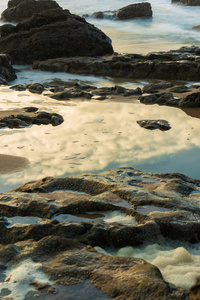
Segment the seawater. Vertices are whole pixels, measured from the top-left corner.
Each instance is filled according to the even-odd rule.
[[[104,31],[112,40],[115,51],[124,52],[140,52],[145,53],[149,51],[162,50],[173,48],[174,49],[183,44],[200,44],[200,32],[192,31],[192,27],[200,24],[199,17],[200,11],[200,7],[196,6],[192,7],[176,4],[171,4],[170,0],[150,0],[153,12],[153,18],[145,20],[138,19],[125,21],[101,20],[90,18],[87,19],[88,21]],[[71,0],[67,1],[63,0],[57,0],[60,6],[71,11],[71,12],[79,15],[90,14],[96,11],[101,11],[116,10],[129,4],[143,2],[143,0],[132,1],[130,0],[118,0],[114,1],[101,0],[86,0],[88,1]],[[0,13],[7,7],[7,0],[1,0],[0,7]]]

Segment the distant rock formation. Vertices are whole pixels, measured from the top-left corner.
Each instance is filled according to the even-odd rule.
[[[152,13],[151,4],[147,2],[143,2],[141,3],[131,4],[118,10],[116,14],[116,19],[123,20],[131,19],[135,18],[148,17],[152,17]]]
[[[18,64],[30,64],[37,60],[43,60],[51,58],[63,57],[86,56],[99,56],[107,54],[112,54],[113,50],[110,39],[100,30],[87,22],[82,18],[76,15],[71,14],[68,10],[64,10],[60,8],[50,8],[37,13],[21,22],[15,26],[8,24],[1,26],[0,31],[1,36],[0,43],[0,52],[3,53],[9,54],[13,63]],[[29,0],[28,1],[32,8],[33,3],[37,7],[36,2],[43,2],[43,0],[39,1]],[[20,4],[26,2],[26,0],[23,0]],[[48,1],[53,3],[55,1]]]
[[[178,3],[188,6],[199,6],[200,4],[200,0],[172,0],[172,3]]]
[[[138,18],[148,18],[152,17],[153,13],[152,11],[151,4],[148,2],[143,2],[141,3],[137,3],[131,4],[120,9],[111,11],[102,11],[94,12],[91,16],[91,17],[99,19],[108,18],[106,19],[122,20],[126,20]],[[84,15],[84,17],[88,17],[91,15]]]

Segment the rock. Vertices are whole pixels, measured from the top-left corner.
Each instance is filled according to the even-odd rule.
[[[5,32],[0,41],[0,51],[10,55],[13,63],[22,64],[29,64],[36,60],[43,60],[51,58],[63,57],[86,56],[99,56],[107,54],[112,54],[113,50],[110,39],[100,30],[88,23],[83,18],[71,14],[69,11],[59,8],[55,9],[49,9],[35,14],[31,17],[23,21],[11,29],[11,28],[4,30],[4,24],[1,28],[1,32]]]
[[[131,4],[118,10],[116,14],[116,19],[123,20],[138,18],[145,17],[152,17],[152,13],[151,4],[147,2],[143,2],[141,3]]]
[[[101,11],[97,11],[99,12],[94,12],[92,15],[92,17],[99,19],[103,19],[104,17],[104,13]]]
[[[34,93],[41,94],[44,90],[45,89],[43,85],[38,83],[33,83],[35,84],[26,84],[25,86],[30,92]],[[43,0],[39,0],[41,1]]]
[[[145,94],[140,96],[138,99],[139,99],[141,103],[150,104],[168,105],[171,106],[179,106],[179,99],[174,98],[173,94],[169,92],[165,92],[167,93],[157,93],[149,95],[147,94],[146,96]]]
[[[162,89],[166,89],[173,86],[173,83],[169,82],[160,82],[158,83],[151,83],[144,86],[142,90],[144,94],[145,93],[156,93],[160,90]]]
[[[28,18],[33,16],[35,14],[43,11],[49,9],[53,9],[60,8],[60,6],[55,2],[57,1],[49,0],[12,0],[8,1],[8,9],[4,10],[1,16],[2,20],[8,21],[11,22],[20,22]]]
[[[58,178],[46,177],[39,181],[29,182],[18,188],[0,195],[0,205],[2,220],[0,224],[1,233],[0,238],[0,260],[3,267],[1,271],[7,285],[12,278],[15,269],[28,263],[35,269],[39,264],[41,272],[45,273],[45,280],[40,281],[37,273],[32,275],[31,283],[38,291],[38,298],[43,297],[51,300],[51,293],[55,293],[62,287],[67,294],[73,299],[77,299],[77,292],[83,284],[90,283],[90,294],[97,288],[101,294],[92,294],[93,299],[101,298],[108,299],[138,299],[189,300],[188,292],[166,281],[158,268],[138,258],[110,256],[99,253],[95,247],[109,248],[116,249],[127,246],[135,247],[144,243],[152,247],[152,243],[157,243],[157,247],[168,246],[173,240],[175,245],[181,246],[183,242],[187,242],[187,246],[200,242],[200,209],[199,205],[200,197],[200,180],[193,179],[178,173],[171,173],[159,174],[141,171],[131,168],[120,168],[95,174],[87,173]],[[8,227],[9,218],[14,216],[32,216],[38,219],[30,224],[22,224],[17,226],[13,220],[12,227]],[[139,211],[141,207],[149,206],[152,210],[144,212]],[[73,295],[69,294],[69,290],[64,289],[74,284]],[[191,287],[190,296],[194,295],[196,290]],[[40,117],[48,117],[43,112]],[[59,220],[60,215],[67,218]],[[106,221],[106,215],[111,218]],[[76,217],[76,221],[69,218]],[[112,214],[115,218],[112,222]],[[127,223],[127,219],[132,221]],[[24,273],[27,268],[23,268]]]
[[[180,100],[179,105],[181,107],[200,107],[200,93],[198,92],[194,93],[192,93],[186,96]]]
[[[177,80],[196,81],[200,80],[200,74],[199,72],[200,64],[197,60],[199,47],[193,46],[191,47],[183,47],[177,50],[173,50],[166,52],[151,53],[143,56],[135,54],[113,56],[105,59],[103,58],[83,57],[77,58],[65,58],[51,59],[44,61],[34,62],[33,67],[34,69],[38,69],[59,72],[65,72],[83,74],[89,74],[106,76],[130,78],[141,79]]]
[[[35,113],[39,109],[32,107],[31,107],[24,108],[25,111],[30,113],[35,112],[34,116],[23,114],[19,114],[16,116],[12,115],[4,117],[5,118],[0,119],[0,126],[1,128],[5,127],[12,128],[20,128],[29,126],[33,124],[41,125],[42,124],[49,125],[47,124],[52,124],[52,126],[57,126],[64,122],[64,120],[62,116],[58,114],[54,113],[41,112]]]
[[[199,300],[200,298],[200,277],[198,277],[196,282],[194,286],[192,286],[189,292],[189,300]]]
[[[68,100],[72,98],[80,98],[84,97],[88,99],[89,99],[93,96],[91,94],[82,90],[78,88],[74,88],[74,87],[70,89],[64,89],[64,91],[58,92],[50,96],[50,98],[58,100],[66,100],[66,99]]]
[[[186,86],[183,85],[179,86],[175,86],[169,90],[171,91],[169,92],[180,93],[184,93],[189,91],[189,88]]]
[[[9,82],[17,78],[17,77],[13,68],[11,65],[9,56],[4,54],[0,54],[0,85],[2,84],[7,85],[8,83]]]
[[[156,129],[160,129],[162,131],[166,131],[170,129],[171,129],[171,127],[168,122],[169,121],[163,120],[139,120],[141,121],[137,121],[137,122],[140,126],[145,128],[146,129],[154,130]]]
[[[172,3],[175,2],[177,3],[178,2],[181,4],[183,4],[187,6],[199,6],[200,4],[200,0],[172,0]]]

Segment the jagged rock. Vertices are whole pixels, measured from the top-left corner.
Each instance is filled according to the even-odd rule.
[[[160,129],[162,131],[166,131],[170,129],[171,129],[171,127],[168,122],[169,121],[163,120],[140,120],[142,121],[137,121],[138,124],[142,127],[146,129],[154,130],[156,129]]]
[[[17,77],[13,68],[11,65],[9,56],[7,55],[1,54],[0,57],[0,85],[2,84],[7,85],[8,83],[9,82],[17,78]]]
[[[152,17],[152,13],[151,4],[147,2],[143,2],[141,3],[131,4],[118,10],[116,14],[116,19],[123,20],[131,19],[135,18],[148,17]]]
[[[112,54],[113,50],[110,39],[100,30],[88,23],[82,18],[72,14],[67,10],[63,10],[60,8],[55,9],[49,9],[35,14],[31,17],[23,21],[14,27],[9,27],[9,31],[7,25],[3,25],[0,30],[3,33],[0,42],[0,51],[10,55],[13,63],[23,64],[26,63],[30,64],[35,60],[43,60],[51,58],[61,57],[88,56],[88,55],[95,56],[99,56],[107,54]]]
[[[8,9],[4,10],[1,16],[2,19],[11,22],[20,22],[28,18],[33,16],[36,13],[38,13],[48,9],[53,9],[60,8],[60,6],[55,2],[57,1],[49,0],[11,0],[9,1],[8,2]]]
[[[39,181],[29,182],[18,188],[0,195],[1,220],[0,225],[1,232],[0,239],[0,270],[6,281],[11,278],[10,267],[12,267],[12,272],[20,265],[27,264],[39,264],[46,276],[45,282],[31,276],[31,285],[37,289],[38,297],[51,297],[51,292],[56,294],[61,285],[66,286],[75,285],[74,293],[72,298],[76,300],[76,292],[85,280],[91,280],[90,292],[93,285],[103,292],[102,296],[114,299],[170,299],[189,300],[188,292],[169,283],[164,280],[158,268],[138,258],[117,257],[97,253],[93,246],[117,248],[128,246],[138,246],[144,243],[156,243],[161,244],[167,237],[166,244],[172,239],[179,242],[200,243],[200,224],[199,220],[200,210],[199,204],[200,198],[200,181],[178,173],[159,174],[140,171],[132,168],[120,168],[96,174],[87,173],[58,178],[46,177]],[[30,224],[16,224],[18,220],[14,221],[12,217],[22,218],[26,216],[31,216],[37,219]],[[123,215],[124,219],[117,217],[111,220],[112,213],[115,217],[117,212]],[[150,206],[151,211],[141,212],[141,207]],[[189,295],[193,295],[196,290],[192,288]],[[66,219],[59,219],[59,216],[66,216]],[[110,217],[106,222],[106,215]]]
[[[46,60],[47,61],[34,62],[33,67],[34,69],[38,69],[59,72],[66,72],[82,74],[90,74],[107,76],[131,78],[142,79],[178,80],[196,81],[200,79],[200,72],[199,74],[200,63],[197,59],[199,56],[200,51],[199,47],[194,46],[190,47],[183,47],[178,50],[174,51],[151,53],[144,56],[135,54],[114,56],[106,59],[100,58],[85,57],[77,58],[62,58]]]

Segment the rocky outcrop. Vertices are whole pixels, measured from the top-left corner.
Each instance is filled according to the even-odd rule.
[[[107,11],[101,11],[95,12],[91,15],[86,14],[84,17],[91,17],[99,19],[103,19],[122,20],[129,20],[137,18],[151,18],[153,14],[151,6],[151,4],[147,2],[143,2],[141,3],[137,3],[131,4],[127,6],[121,8],[117,10]]]
[[[76,299],[78,291],[90,280],[89,288],[92,300],[101,296],[105,299],[155,299],[189,299],[188,292],[165,281],[158,268],[138,258],[119,257],[105,255],[97,252],[95,246],[104,248],[109,247],[116,248],[141,245],[141,243],[157,243],[161,245],[166,237],[168,243],[170,239],[192,243],[200,242],[200,224],[199,220],[200,210],[199,204],[200,196],[200,181],[188,177],[178,173],[168,174],[159,174],[144,172],[131,168],[121,168],[96,174],[83,174],[60,178],[46,177],[39,181],[30,182],[12,191],[0,195],[1,218],[0,223],[1,232],[0,239],[0,270],[2,283],[10,292],[11,296],[16,295],[14,280],[20,285],[21,277],[15,277],[20,266],[23,270],[27,286],[26,293],[30,290],[29,296],[36,295],[40,298],[45,296],[49,299],[58,295],[63,298],[59,293],[63,291],[72,293],[71,299]],[[71,285],[75,285],[73,292],[69,289]],[[26,223],[27,216],[33,218]],[[8,268],[8,264],[12,269]]]
[[[199,6],[200,4],[200,0],[172,0],[172,3],[178,3],[188,6]]]
[[[7,55],[0,54],[0,86],[1,84],[5,85],[9,82],[17,78],[14,68],[11,65],[9,56]]]
[[[143,2],[141,3],[131,4],[118,10],[115,16],[117,20],[118,19],[121,20],[125,20],[137,18],[143,18],[152,17],[152,13],[151,4],[147,2]]]
[[[103,32],[87,22],[82,18],[72,14],[67,10],[63,10],[60,8],[55,9],[48,9],[34,15],[15,26],[11,25],[3,25],[0,29],[2,38],[0,40],[0,51],[10,55],[12,62],[17,64],[32,63],[36,60],[43,60],[51,58],[63,57],[86,56],[99,56],[113,53],[111,41]]]
[[[152,130],[159,129],[162,131],[166,131],[172,128],[171,127],[168,122],[169,121],[163,120],[141,120],[136,122],[142,127],[146,129]]]
[[[42,111],[37,113],[34,111],[38,110],[34,108],[28,108],[28,107],[24,109],[27,113],[30,112],[30,113],[34,112],[34,115],[30,115],[22,113],[17,115],[11,115],[4,117],[0,120],[0,128],[6,128],[4,127],[13,128],[21,128],[30,126],[34,124],[40,125],[42,124],[46,125],[50,124],[53,126],[57,126],[64,122],[64,120],[62,116],[56,113],[49,113]]]
[[[200,65],[200,48],[195,46],[191,47],[183,47],[178,50],[173,50],[166,52],[160,52],[150,53],[146,55],[131,54],[123,55],[116,55],[106,59],[100,58],[85,57],[79,58],[67,58],[53,59],[44,61],[36,62],[32,65],[34,69],[46,70],[58,72],[66,72],[82,74],[90,74],[108,76],[141,79],[152,79],[173,80],[200,81],[200,71],[199,73]]]
[[[43,11],[49,9],[53,9],[60,8],[60,6],[55,2],[57,1],[49,0],[11,0],[9,1],[8,2],[8,7],[6,10],[5,9],[1,15],[1,19],[7,21],[11,22],[15,22],[17,23],[22,21],[28,18],[33,16],[35,14]]]

